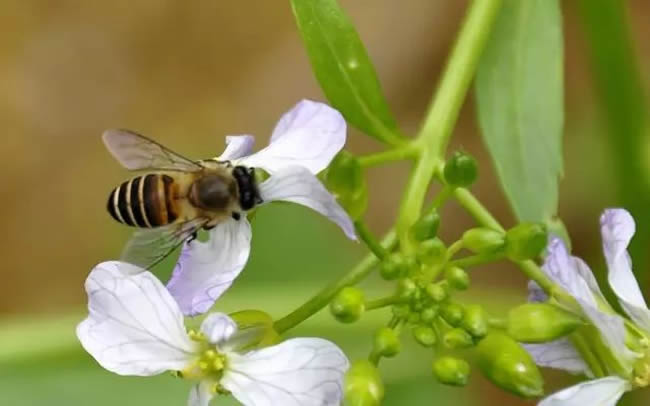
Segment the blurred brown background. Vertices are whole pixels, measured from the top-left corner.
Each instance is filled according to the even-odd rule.
[[[201,158],[219,155],[226,134],[248,133],[258,135],[263,146],[279,116],[302,98],[323,100],[296,29],[288,1],[124,1],[104,2],[4,0],[0,6],[0,92],[0,121],[4,128],[0,150],[2,181],[0,256],[3,262],[0,289],[0,316],[79,310],[85,301],[82,284],[93,263],[117,257],[130,231],[113,222],[104,209],[108,191],[128,175],[106,152],[99,136],[106,128],[121,127],[137,130],[186,155]],[[357,27],[374,62],[390,104],[405,134],[416,132],[466,8],[467,1],[392,0],[340,0]],[[617,203],[599,116],[581,25],[572,2],[564,2],[566,74],[565,176],[562,184],[560,213],[573,237],[576,252],[595,264],[601,263],[597,222],[601,208]],[[512,219],[479,136],[471,96],[459,120],[451,148],[461,147],[479,157],[481,175],[474,192],[508,225]],[[408,165],[395,165],[369,171],[371,206],[366,219],[378,233],[392,225]],[[650,62],[650,2],[629,0],[630,20],[644,77],[648,78]],[[508,284],[523,287],[524,279],[507,272],[477,274],[478,290]],[[444,215],[445,235],[455,236],[472,222],[453,206]],[[358,154],[378,150],[380,145],[351,129],[347,148]]]

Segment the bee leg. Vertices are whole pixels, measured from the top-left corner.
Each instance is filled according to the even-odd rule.
[[[207,231],[208,231],[214,228],[215,226],[216,228],[216,225],[212,225],[210,226],[204,226],[203,229]]]
[[[194,231],[190,236],[188,240],[187,241],[188,244],[195,240],[198,236],[198,232],[196,231]]]
[[[241,214],[237,212],[232,212],[232,218],[238,221],[240,220],[241,216]]]

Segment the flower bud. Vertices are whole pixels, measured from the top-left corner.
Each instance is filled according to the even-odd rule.
[[[404,278],[399,281],[397,287],[397,297],[402,300],[406,301],[412,299],[418,289],[416,283],[412,279],[408,278]]]
[[[478,172],[477,164],[474,158],[464,152],[456,151],[448,160],[445,165],[443,172],[445,181],[450,185],[456,187],[466,187],[471,185],[476,180]]]
[[[478,305],[469,305],[465,307],[463,319],[461,323],[462,328],[464,329],[475,338],[482,338],[487,334],[488,328],[487,314],[485,312],[482,306]]]
[[[503,247],[505,243],[505,237],[503,233],[487,228],[473,228],[465,232],[462,237],[463,246],[471,251],[478,253],[485,253],[497,251]]]
[[[341,290],[338,293],[330,303],[330,313],[339,321],[345,323],[351,323],[358,320],[365,310],[365,301],[363,292],[359,289],[354,287],[346,287]]]
[[[400,319],[403,319],[408,317],[411,311],[410,306],[407,304],[397,304],[392,307],[392,312],[394,316]]]
[[[363,173],[363,169],[358,161],[358,159],[348,152],[344,150],[335,156],[324,174],[324,182],[328,189],[334,194],[341,205],[353,219],[358,219],[366,210],[368,198],[366,181]]]
[[[420,320],[424,323],[428,324],[432,323],[435,319],[437,315],[437,308],[432,306],[425,308],[420,312]]]
[[[454,303],[445,303],[441,308],[441,315],[444,320],[450,325],[455,327],[459,325],[463,318],[464,308],[458,304]]]
[[[506,236],[506,252],[509,258],[516,260],[534,259],[541,255],[547,244],[548,239],[547,230],[543,224],[535,223],[521,223],[507,231]]]
[[[508,315],[507,324],[507,333],[516,341],[528,343],[541,343],[551,341],[562,337],[569,334],[582,324],[580,318],[556,306],[546,303],[527,303],[511,309]]]
[[[352,363],[345,376],[345,404],[351,406],[379,406],[384,396],[384,386],[380,375],[376,367],[370,362],[366,360],[360,360]]]
[[[453,328],[444,333],[442,340],[446,348],[453,349],[460,349],[472,347],[474,343],[472,336],[468,332],[463,329],[459,328]]]
[[[376,332],[374,340],[374,346],[373,351],[377,354],[384,357],[392,357],[398,354],[401,349],[401,344],[399,339],[396,333],[393,329],[386,327],[382,327]]]
[[[528,352],[523,349],[520,345],[507,335],[499,332],[492,332],[478,343],[478,364],[484,375],[496,385],[503,389],[523,397],[535,397],[543,394],[543,379],[537,367]]]
[[[412,226],[411,231],[413,238],[418,241],[423,241],[431,239],[436,237],[437,233],[440,223],[440,217],[437,211],[434,210],[428,213],[423,216]]]
[[[467,384],[470,370],[469,364],[464,360],[449,356],[445,356],[437,359],[433,362],[433,371],[434,375],[438,381],[444,384],[456,386],[463,386]]]
[[[380,273],[383,279],[388,280],[393,280],[403,276],[407,273],[408,269],[407,268],[408,265],[404,256],[400,253],[392,253],[383,261],[380,267]]]
[[[457,290],[465,290],[469,287],[470,281],[469,275],[462,269],[458,267],[451,267],[446,269],[445,273],[445,277],[448,282],[450,287]]]
[[[443,262],[446,258],[446,248],[444,244],[441,240],[437,238],[426,240],[420,243],[417,250],[417,258],[421,263],[429,265],[438,264]]]
[[[432,347],[437,341],[437,336],[434,330],[430,326],[419,325],[412,329],[413,336],[418,343],[425,347]]]
[[[431,283],[426,286],[425,290],[427,294],[434,302],[439,303],[447,299],[448,296],[447,285],[446,283]]]

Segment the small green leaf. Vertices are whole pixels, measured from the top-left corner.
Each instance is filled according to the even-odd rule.
[[[561,11],[557,0],[505,0],[503,6],[488,44],[480,62],[476,81],[479,124],[485,141],[494,161],[499,179],[518,219],[523,221],[542,222],[548,221],[556,212],[558,201],[558,181],[562,173],[563,91],[563,48]]]
[[[397,126],[384,97],[374,68],[354,26],[335,0],[290,0],[299,30],[304,41],[316,77],[330,103],[342,113],[349,122],[369,135],[389,144],[395,145],[404,141],[398,134]]]

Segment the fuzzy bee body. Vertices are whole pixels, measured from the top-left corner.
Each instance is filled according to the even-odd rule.
[[[139,229],[127,246],[123,255],[124,260],[149,268],[167,256],[176,246],[195,236],[199,228],[210,229],[229,218],[240,219],[242,214],[262,202],[255,179],[254,169],[241,166],[233,166],[230,162],[211,159],[200,161],[191,161],[140,135],[126,130],[109,130],[102,136],[110,152],[126,167],[133,170],[148,169],[154,171],[131,178],[113,189],[108,198],[107,210],[116,221]]]

